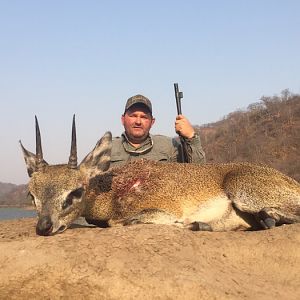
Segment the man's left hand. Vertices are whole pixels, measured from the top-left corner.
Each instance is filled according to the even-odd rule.
[[[185,138],[189,138],[187,139],[193,138],[195,134],[195,130],[194,129],[187,118],[186,117],[182,115],[178,115],[176,118],[175,125],[175,129],[176,133]]]

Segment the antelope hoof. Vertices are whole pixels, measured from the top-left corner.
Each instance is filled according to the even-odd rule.
[[[276,225],[276,221],[272,218],[268,217],[268,218],[263,219],[265,220],[260,220],[260,223],[264,230],[265,229],[270,229],[275,227]]]
[[[274,213],[271,209],[265,208],[258,213],[259,221],[263,229],[270,229],[275,227],[276,225],[276,217]]]
[[[186,225],[186,229],[187,228],[193,231],[212,231],[212,229],[210,225],[206,223],[202,222],[198,222],[197,221],[190,223]]]

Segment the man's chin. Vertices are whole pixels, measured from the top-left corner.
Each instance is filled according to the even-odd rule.
[[[132,136],[132,138],[139,140],[145,140],[147,136],[143,130],[137,130],[133,131],[133,132],[131,136]]]
[[[142,134],[132,134],[129,139],[133,142],[136,143],[141,143],[146,140],[147,136],[148,135]]]

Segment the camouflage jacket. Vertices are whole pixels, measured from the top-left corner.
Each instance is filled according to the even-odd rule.
[[[172,138],[160,135],[150,135],[144,142],[144,143],[137,148],[134,147],[129,143],[125,133],[123,133],[121,137],[116,137],[113,139],[112,146],[111,167],[123,164],[130,160],[134,160],[143,158],[156,161],[171,162],[175,162],[180,161],[179,148],[181,146],[177,138]],[[205,154],[202,148],[200,138],[197,134],[191,139],[186,139],[187,146],[188,150],[188,155],[192,163],[205,163]]]

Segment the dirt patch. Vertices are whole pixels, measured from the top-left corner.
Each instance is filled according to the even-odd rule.
[[[132,299],[136,298],[153,299],[284,299],[300,299],[300,224],[282,226],[268,231],[250,232],[193,232],[170,226],[150,225],[141,225],[101,229],[76,225],[62,234],[50,237],[35,236],[35,219],[0,221],[0,299],[24,299],[28,298],[41,299],[101,299]]]

